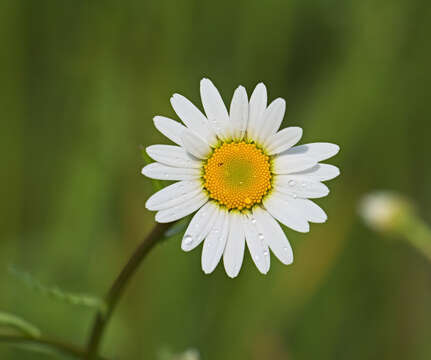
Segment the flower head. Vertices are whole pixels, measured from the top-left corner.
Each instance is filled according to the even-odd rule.
[[[231,277],[237,276],[241,268],[246,243],[255,264],[261,273],[267,273],[270,266],[269,250],[285,265],[293,262],[292,250],[285,234],[277,221],[299,232],[309,232],[309,222],[325,222],[327,217],[324,211],[310,199],[326,196],[330,191],[322,182],[339,176],[339,169],[333,165],[318,163],[335,155],[340,150],[337,145],[329,143],[316,143],[294,146],[302,137],[302,129],[298,127],[289,127],[279,131],[285,112],[285,101],[279,97],[268,105],[266,87],[261,83],[256,86],[249,100],[245,88],[240,85],[235,91],[228,112],[218,91],[210,80],[202,79],[200,89],[202,102],[206,116],[186,98],[178,94],[172,95],[171,104],[184,125],[167,117],[155,116],[154,122],[157,129],[177,145],[152,145],[146,149],[149,156],[156,161],[143,168],[142,173],[149,178],[178,181],[156,193],[148,199],[146,206],[149,210],[156,211],[156,221],[164,223],[175,221],[196,211],[184,235],[181,246],[184,251],[190,251],[203,242],[202,267],[205,273],[211,273],[216,267],[222,256],[227,274]]]
[[[375,191],[363,197],[360,203],[359,212],[366,224],[370,227],[375,230],[384,232],[396,230],[400,225],[405,217],[408,216],[412,209],[411,203],[404,197],[396,192],[386,191]]]

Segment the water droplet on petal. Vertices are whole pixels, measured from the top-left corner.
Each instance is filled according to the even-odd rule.
[[[288,251],[288,247],[283,247],[283,250],[287,252]]]
[[[289,186],[295,186],[296,182],[295,180],[289,180],[288,183]]]
[[[193,241],[193,237],[190,235],[186,235],[184,238],[184,242],[186,245],[190,245]]]
[[[256,224],[257,221],[256,220],[253,216],[251,219],[251,223],[254,224]]]
[[[263,256],[268,256],[269,254],[268,250],[265,250],[263,254],[265,255]]]
[[[264,240],[264,236],[263,233],[259,233],[258,236],[260,240]]]

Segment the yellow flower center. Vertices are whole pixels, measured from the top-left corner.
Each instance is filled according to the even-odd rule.
[[[205,189],[208,191],[210,197],[230,209],[237,209],[250,208],[254,205],[261,202],[262,198],[268,192],[271,187],[271,176],[269,156],[265,155],[256,145],[243,142],[225,143],[214,151],[204,167],[204,173],[203,177]]]

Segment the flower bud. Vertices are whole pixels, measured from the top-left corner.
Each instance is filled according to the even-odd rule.
[[[404,219],[411,213],[412,207],[410,201],[395,192],[387,191],[376,191],[365,196],[362,200],[359,207],[359,212],[366,224],[373,229],[382,232],[389,232],[396,231],[403,222]]]

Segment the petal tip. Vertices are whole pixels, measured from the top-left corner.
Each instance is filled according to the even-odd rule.
[[[184,237],[181,244],[181,250],[185,252],[190,252],[192,250],[191,245],[193,244],[188,244],[185,240],[184,242]]]
[[[202,268],[203,271],[205,275],[207,275],[212,274],[210,273],[212,272],[207,269],[206,268]]]
[[[169,223],[173,221],[169,219],[165,219],[161,218],[160,211],[156,213],[155,217],[155,221],[159,223]]]
[[[211,85],[213,84],[211,80],[209,78],[203,77],[205,78],[202,78],[200,82],[201,86],[207,85]]]
[[[149,145],[151,146],[147,146],[145,149],[145,153],[146,152],[148,156],[153,157],[150,155],[155,153],[153,153],[154,147],[154,145]]]
[[[231,279],[233,279],[237,277],[238,275],[238,273],[233,273],[229,271],[226,271],[227,276]]]

